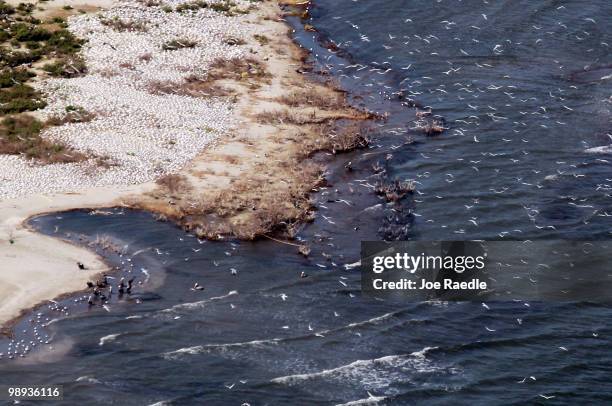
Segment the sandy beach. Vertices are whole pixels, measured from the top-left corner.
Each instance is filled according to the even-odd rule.
[[[307,81],[301,72],[304,53],[291,41],[276,1],[253,3],[238,0],[235,13],[222,13],[206,8],[168,13],[186,1],[163,2],[126,2],[104,3],[105,11],[70,16],[69,29],[88,40],[81,53],[89,69],[86,75],[73,78],[47,78],[37,84],[47,96],[48,105],[36,114],[44,118],[56,116],[76,105],[95,115],[93,121],[68,123],[48,129],[41,135],[89,155],[112,163],[101,167],[93,157],[83,162],[40,165],[15,155],[0,155],[0,287],[0,325],[18,316],[22,311],[64,294],[85,288],[85,283],[107,268],[93,252],[30,231],[24,223],[37,214],[84,208],[126,206],[147,209],[209,239],[229,235],[251,239],[275,229],[279,223],[297,226],[313,215],[307,194],[321,181],[322,168],[308,160],[312,153],[322,150],[352,149],[352,138],[335,131],[334,120],[344,118],[360,120],[368,116],[348,108],[341,93],[331,87]],[[141,29],[120,31],[100,21],[128,21]],[[191,45],[168,48],[167,44],[175,38]],[[86,272],[77,268],[77,260],[88,266]],[[320,99],[336,101],[322,107]]]

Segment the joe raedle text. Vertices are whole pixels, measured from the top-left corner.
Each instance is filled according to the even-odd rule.
[[[396,281],[386,281],[381,278],[376,278],[372,280],[372,287],[376,290],[483,290],[481,291],[487,290],[487,283],[477,278],[466,281],[457,281],[449,278],[445,278],[441,281],[431,281],[424,279],[417,280],[403,279]]]

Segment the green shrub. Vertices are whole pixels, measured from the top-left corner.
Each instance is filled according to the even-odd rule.
[[[26,115],[20,115],[13,117],[8,117],[0,122],[0,153],[18,155],[24,155],[28,158],[35,159],[43,163],[70,162],[77,162],[85,160],[86,156],[76,151],[71,150],[63,144],[47,140],[41,137],[40,133],[44,126],[44,124],[32,116]]]
[[[188,11],[186,10],[196,11],[202,8],[206,8],[210,5],[204,1],[193,1],[195,2],[183,3],[181,4],[176,7],[176,11],[179,12]]]
[[[3,1],[0,1],[0,16],[7,16],[15,13],[15,8]]]
[[[34,10],[35,6],[34,4],[30,3],[19,3],[16,9],[20,14],[28,14],[32,12]]]
[[[265,45],[269,43],[269,40],[267,36],[258,34],[255,34],[254,36],[255,40],[261,44],[261,45]]]
[[[76,77],[81,75],[86,72],[86,66],[84,62],[79,58],[72,58],[70,59],[62,60],[47,64],[43,65],[43,70],[50,74],[51,76],[56,77],[62,77],[67,78]]]
[[[50,37],[46,43],[46,52],[54,51],[63,54],[67,55],[76,53],[80,50],[84,42],[85,41],[76,37],[69,31],[65,29],[61,29],[52,33]]]
[[[35,76],[34,74],[24,69],[5,69],[0,72],[0,88],[6,88],[14,86],[17,84],[25,82],[30,78]]]
[[[31,41],[45,41],[51,38],[52,34],[48,31],[42,28],[38,27],[34,27],[25,23],[19,23],[14,25],[11,29],[13,37],[17,40],[22,42]]]
[[[0,91],[0,113],[5,114],[14,113],[18,113],[26,111],[33,111],[46,107],[46,102],[42,99],[42,95],[37,91],[28,85],[20,84]]]
[[[211,9],[217,12],[223,12],[228,13],[231,9],[231,7],[235,6],[235,3],[226,0],[226,1],[218,3],[212,4],[210,6]]]
[[[0,65],[3,65],[11,67],[15,67],[24,64],[31,63],[37,61],[41,58],[41,54],[40,50],[33,50],[29,52],[23,51],[13,51],[2,49],[0,52]]]

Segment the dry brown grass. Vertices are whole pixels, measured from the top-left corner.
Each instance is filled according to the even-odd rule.
[[[246,79],[254,79],[266,81],[270,78],[270,75],[267,71],[262,63],[253,58],[233,58],[231,59],[218,59],[211,64],[210,69],[207,76],[209,80],[219,80],[230,79],[238,81]]]
[[[148,86],[148,91],[152,94],[174,94],[195,97],[225,97],[230,95],[233,93],[228,89],[204,78],[200,78],[197,76],[188,76],[183,83],[178,83],[167,81],[157,81],[151,82]]]
[[[188,180],[185,176],[176,174],[167,174],[158,179],[156,183],[166,190],[171,194],[183,193],[191,190],[191,186]]]
[[[280,103],[285,104],[291,107],[311,106],[329,110],[340,110],[347,107],[346,99],[344,94],[340,92],[333,92],[328,89],[323,91],[313,88],[310,89],[298,90],[282,96],[277,99]]]
[[[321,151],[328,151],[334,154],[337,154],[357,149],[366,148],[370,142],[370,128],[364,123],[360,121],[354,121],[340,125],[333,123],[327,123],[315,125],[311,125],[307,127],[306,132],[300,132],[289,138],[295,143],[298,150],[297,154],[302,160],[310,157],[315,153]]]
[[[237,165],[240,163],[240,159],[237,156],[233,155],[223,155],[219,157],[219,159],[230,164],[231,165]]]
[[[112,28],[117,31],[128,31],[145,32],[149,30],[145,22],[141,21],[129,20],[124,20],[117,17],[112,18],[101,18],[100,21],[103,25],[108,26]]]
[[[361,122],[353,122],[339,128],[334,134],[330,134],[331,142],[331,149],[334,154],[345,152],[357,149],[365,148],[370,144],[369,128]]]
[[[47,120],[46,125],[53,126],[60,126],[69,123],[80,123],[92,121],[96,116],[96,115],[81,108],[73,108],[67,110],[66,114],[62,115],[56,115],[52,116]]]
[[[161,0],[138,0],[140,3],[148,7],[161,6],[162,2]]]
[[[265,111],[258,113],[255,117],[256,121],[262,124],[283,125],[301,125],[314,122],[311,119],[306,117],[305,118],[303,114],[299,114],[285,109],[286,110],[269,111]]]
[[[190,75],[181,83],[167,81],[163,82],[158,81],[150,83],[148,91],[153,94],[175,94],[196,97],[226,97],[235,94],[232,90],[218,82],[226,80],[243,81],[248,80],[251,85],[256,85],[268,82],[270,77],[261,63],[252,58],[242,59],[238,58],[232,59],[219,59],[212,63],[209,70],[206,75]]]
[[[152,54],[150,53],[145,53],[138,56],[139,61],[148,62],[152,60]]]
[[[284,172],[284,183],[270,182],[271,176],[262,176],[258,178],[239,178],[232,183],[230,188],[221,190],[216,194],[203,196],[194,204],[183,206],[181,218],[190,219],[185,224],[201,237],[216,239],[218,235],[231,234],[242,239],[254,239],[267,233],[280,233],[289,237],[294,236],[297,225],[311,220],[313,207],[308,195],[311,190],[322,182],[320,166],[307,162],[303,167]]]

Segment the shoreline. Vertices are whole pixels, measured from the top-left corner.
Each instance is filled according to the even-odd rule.
[[[356,111],[344,103],[333,105],[331,110],[312,105],[287,106],[279,101],[299,86],[309,92],[335,98],[341,92],[322,84],[313,82],[303,74],[304,52],[292,39],[287,25],[280,17],[283,13],[276,1],[262,3],[244,24],[261,24],[262,36],[270,35],[273,39],[256,52],[258,59],[264,61],[271,75],[270,83],[259,83],[258,77],[244,81],[223,77],[219,81],[241,98],[233,112],[241,122],[237,128],[214,140],[177,174],[189,181],[189,187],[179,193],[155,182],[124,186],[104,186],[76,192],[35,195],[0,201],[0,280],[5,289],[0,295],[0,324],[4,330],[30,310],[49,300],[81,291],[87,281],[108,270],[108,265],[92,250],[77,246],[67,241],[42,235],[31,229],[27,224],[34,216],[87,208],[93,209],[120,206],[145,210],[161,216],[203,237],[212,238],[230,236],[247,239],[253,239],[275,229],[278,224],[288,221],[298,227],[313,215],[308,196],[321,180],[321,166],[309,160],[314,152],[329,149],[331,144],[322,145],[314,131],[303,132],[302,127],[345,119],[358,121],[372,118],[369,114]],[[215,201],[207,213],[201,212],[198,221],[190,223],[185,216],[193,220],[194,212],[172,216],[174,208],[193,204],[188,198],[195,191],[202,195],[220,191],[231,198]],[[305,123],[261,123],[258,115],[279,109],[302,112],[313,116]],[[268,207],[257,209],[260,199],[279,194],[284,198],[297,196],[294,205],[286,204],[279,212],[271,213]],[[211,231],[199,232],[197,227],[212,217],[218,226]],[[245,176],[248,182],[257,182],[259,187],[252,190],[234,190],[245,186],[239,182]],[[89,271],[77,270],[76,261],[84,262]],[[304,172],[309,172],[307,177],[292,181]],[[257,231],[251,227],[254,221],[259,221]],[[261,177],[262,168],[274,171],[266,173]],[[233,196],[239,197],[240,203],[234,201]],[[14,269],[23,269],[18,276]],[[290,165],[297,156],[294,168]],[[253,209],[244,210],[245,205]],[[270,164],[273,159],[277,166]]]

